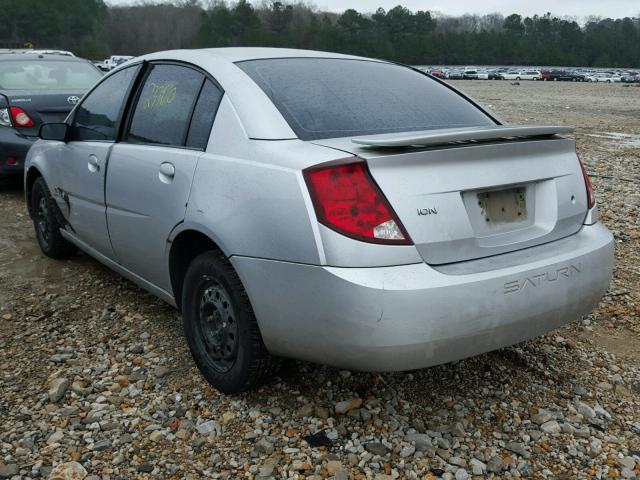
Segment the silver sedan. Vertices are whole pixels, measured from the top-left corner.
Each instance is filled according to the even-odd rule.
[[[103,78],[79,103],[64,123],[44,125],[28,156],[25,172],[26,199],[41,250],[53,259],[71,256],[79,248],[181,310],[188,345],[203,376],[221,392],[237,392],[257,386],[273,373],[279,357],[290,357],[352,369],[387,371],[415,369],[460,359],[529,339],[589,313],[607,289],[612,271],[613,237],[599,221],[592,188],[567,126],[506,126],[496,115],[444,82],[411,68],[383,61],[326,53],[277,49],[231,48],[161,52],[130,60]]]

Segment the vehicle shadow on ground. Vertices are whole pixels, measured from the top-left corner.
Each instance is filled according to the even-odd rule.
[[[13,175],[6,177],[0,177],[0,193],[16,193],[23,194],[23,177],[20,175]]]

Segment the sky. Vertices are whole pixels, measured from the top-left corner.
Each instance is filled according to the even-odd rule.
[[[564,16],[586,17],[592,15],[605,17],[618,18],[628,16],[640,16],[640,1],[636,0],[496,0],[457,0],[453,1],[441,0],[315,0],[315,4],[322,9],[327,9],[333,11],[341,11],[347,8],[353,8],[359,11],[375,11],[378,6],[388,9],[400,4],[412,10],[428,10],[450,15],[461,15],[467,13],[487,14],[495,12],[505,14],[518,13],[524,16],[528,16],[550,12],[555,15]]]
[[[321,9],[337,12],[341,12],[349,8],[353,8],[361,12],[374,12],[379,6],[388,9],[400,4],[412,10],[424,10],[435,11],[448,15],[461,15],[467,13],[483,14],[494,13],[510,14],[517,13],[527,16],[549,12],[557,16],[569,16],[582,18],[592,16],[619,18],[627,16],[640,16],[640,1],[636,0],[333,0],[332,0],[310,0]],[[118,5],[136,3],[136,0],[105,0],[110,4]],[[256,0],[252,3],[260,3]]]

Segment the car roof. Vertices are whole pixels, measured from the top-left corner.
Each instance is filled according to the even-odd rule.
[[[87,61],[80,58],[62,54],[53,54],[31,53],[0,53],[0,61],[30,60],[47,61],[55,61],[53,60],[61,61],[78,62],[82,62]]]
[[[217,57],[219,60],[223,60],[234,63],[251,60],[276,59],[279,58],[321,58],[350,59],[371,60],[383,62],[385,61],[337,53],[308,50],[280,48],[260,47],[224,47],[222,48],[215,48],[180,50],[176,50],[152,53],[141,57],[145,59],[166,58],[169,56],[175,56],[179,57],[181,53],[200,54]]]

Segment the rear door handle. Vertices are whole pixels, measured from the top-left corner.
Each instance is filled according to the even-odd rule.
[[[88,164],[88,170],[93,173],[99,172],[100,170],[100,166],[98,158],[94,155],[90,155],[89,157]]]
[[[173,164],[166,162],[160,165],[159,174],[159,179],[164,183],[170,183],[174,179],[175,175],[175,168]]]

